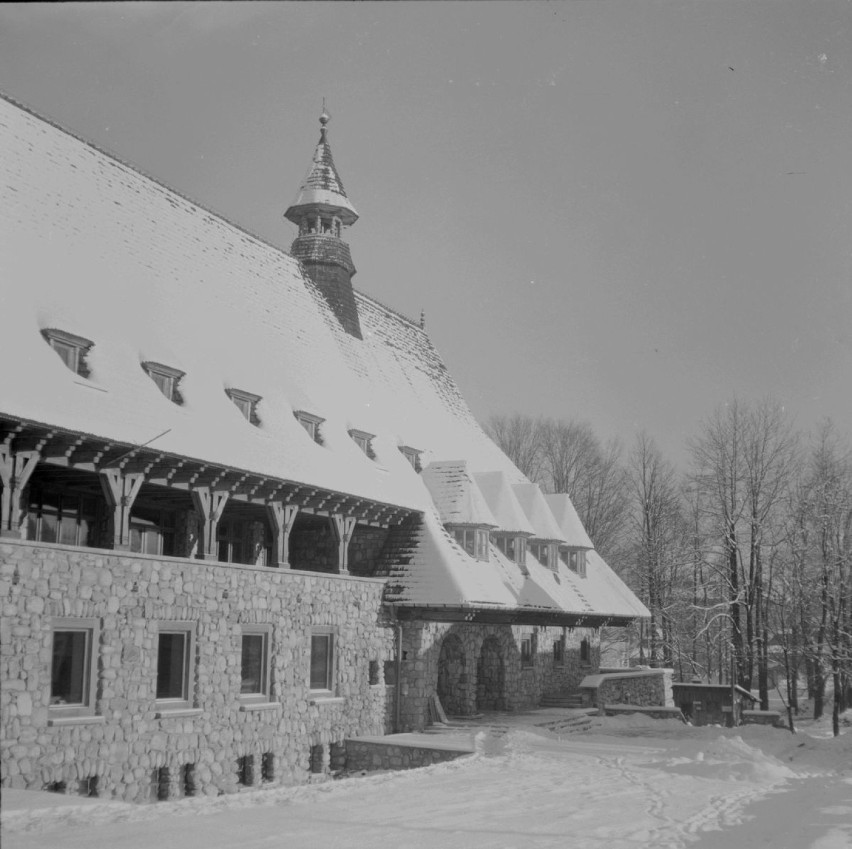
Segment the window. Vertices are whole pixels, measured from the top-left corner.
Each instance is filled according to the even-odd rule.
[[[82,337],[54,328],[42,329],[42,335],[48,343],[56,352],[66,366],[73,372],[83,377],[88,377],[90,373],[86,360],[86,355],[93,346],[92,342]]]
[[[96,499],[62,491],[34,489],[31,491],[27,521],[27,539],[36,541],[76,546],[88,546],[94,543],[94,536],[97,525],[96,519],[97,505]]]
[[[420,456],[422,452],[418,450],[405,445],[399,446],[399,450],[418,474],[422,469],[420,461]]]
[[[320,426],[326,419],[301,410],[293,412],[296,418],[306,431],[315,443],[322,445],[323,443],[320,430]]]
[[[314,631],[311,636],[310,686],[310,690],[334,693],[334,634],[329,631]]]
[[[489,531],[486,529],[466,527],[457,527],[452,530],[456,540],[469,555],[479,560],[488,561],[489,557]]]
[[[565,650],[565,634],[553,642],[553,666],[564,666]]]
[[[540,563],[544,566],[550,568],[551,564],[550,553],[550,544],[546,543],[532,543],[530,546],[533,554]]]
[[[269,627],[260,626],[252,627],[243,627],[241,642],[241,675],[240,698],[246,701],[270,701],[270,654],[269,650],[270,634]]]
[[[175,535],[176,517],[174,512],[168,511],[146,510],[134,511],[130,521],[130,551],[155,555],[173,556],[175,552]]]
[[[534,651],[534,644],[533,635],[529,634],[521,637],[521,667],[533,667]]]
[[[95,675],[94,650],[99,638],[99,625],[97,620],[87,619],[60,618],[52,622],[52,648],[49,713],[51,718],[85,716],[94,714],[96,681]]]
[[[352,439],[365,455],[371,459],[375,459],[376,455],[372,447],[372,442],[374,435],[366,432],[354,429],[350,429],[349,434]]]
[[[497,545],[506,557],[519,565],[524,566],[526,559],[526,538],[522,536],[515,536],[503,534],[497,534],[496,539]]]
[[[585,550],[571,550],[566,553],[565,561],[571,570],[581,577],[586,577],[586,554]]]
[[[582,638],[580,645],[580,661],[582,665],[587,666],[591,665],[591,648],[589,638]]]
[[[156,700],[173,702],[177,706],[190,706],[193,698],[191,673],[192,659],[192,629],[189,623],[165,623],[160,626],[158,638],[157,670],[156,677]]]
[[[178,387],[180,381],[186,373],[168,366],[153,362],[143,362],[142,367],[166,398],[174,403],[180,405],[184,403]]]
[[[231,388],[225,390],[228,396],[240,411],[244,418],[252,424],[256,426],[260,424],[260,420],[255,410],[262,397],[240,390]]]
[[[261,565],[270,562],[271,550],[271,539],[266,523],[241,520],[228,520],[219,522],[217,530],[217,538],[218,550],[217,557],[220,562],[226,562]]]

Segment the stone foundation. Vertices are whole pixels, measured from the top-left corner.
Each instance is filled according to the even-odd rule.
[[[384,742],[357,740],[346,740],[346,770],[350,772],[364,771],[413,769],[452,760],[469,755],[469,751],[433,748],[422,746],[397,744],[389,742]]]
[[[247,785],[300,783],[308,780],[312,746],[322,746],[328,768],[330,746],[352,736],[383,734],[392,708],[393,688],[384,686],[380,671],[394,656],[393,630],[381,619],[382,580],[136,555],[4,539],[0,544],[0,596],[3,600],[0,640],[2,786],[36,789],[51,788],[140,802],[191,795],[231,793]],[[96,644],[91,654],[94,694],[86,715],[70,716],[62,706],[51,706],[52,623],[72,617],[93,624]],[[191,702],[179,705],[156,700],[158,629],[178,625],[191,633]],[[241,635],[245,625],[268,628],[271,684],[268,701],[250,702],[241,697]],[[334,691],[320,694],[310,690],[311,632],[316,626],[334,634],[335,664]],[[378,684],[370,684],[370,660],[379,674]]]

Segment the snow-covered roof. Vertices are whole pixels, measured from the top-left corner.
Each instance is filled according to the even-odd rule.
[[[445,524],[468,525],[495,528],[499,525],[470,473],[464,460],[432,462],[422,470],[422,478],[428,489],[439,514],[441,521]]]
[[[544,497],[563,535],[567,545],[571,547],[590,549],[594,547],[592,542],[585,530],[568,494],[562,493],[554,494],[545,492]]]
[[[535,532],[536,539],[566,544],[564,535],[548,505],[538,484],[526,482],[514,484],[513,491]]]
[[[493,548],[490,564],[472,560],[440,525],[457,508],[457,521],[496,526],[506,523],[545,539],[565,539],[541,494],[482,431],[423,328],[366,295],[355,293],[363,340],[346,333],[321,294],[292,257],[77,138],[0,97],[0,234],[0,278],[3,282],[0,348],[6,367],[0,370],[0,415],[123,444],[140,445],[199,461],[398,506],[424,514],[408,563],[389,564],[389,596],[400,603],[481,605],[584,611],[590,602],[599,614],[648,615],[600,559],[589,559],[588,578],[582,579],[560,566],[558,574],[532,563],[529,576]],[[426,483],[399,451],[400,444],[420,449],[422,467],[447,470],[462,467],[471,487],[462,501],[437,499],[444,514],[439,516]],[[45,328],[56,328],[91,341],[88,378],[71,372],[41,336]],[[503,496],[495,501],[496,517],[477,487],[477,474],[499,472],[524,508],[529,528]],[[181,406],[164,397],[141,365],[156,362],[180,371]],[[230,388],[257,395],[257,427],[246,420],[225,392]],[[321,418],[322,445],[315,443],[292,414],[300,410]],[[350,438],[352,428],[372,434],[372,460]]]
[[[494,516],[500,531],[508,533],[535,535],[535,530],[527,518],[510,485],[504,472],[500,471],[478,473],[474,476],[480,491]]]

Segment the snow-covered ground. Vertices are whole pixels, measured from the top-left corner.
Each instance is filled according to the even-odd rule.
[[[471,735],[477,753],[459,760],[409,772],[388,772],[292,788],[277,788],[145,806],[27,791],[3,791],[2,827],[3,849],[26,849],[49,846],[71,849],[138,849],[203,846],[207,849],[244,849],[330,847],[337,849],[428,849],[451,846],[494,849],[550,847],[630,848],[693,846],[702,849],[770,846],[774,849],[849,849],[852,845],[852,730],[833,740],[823,724],[793,736],[782,730],[754,727],[727,730],[716,727],[695,729],[673,721],[635,717],[596,719],[591,732],[562,737],[522,723],[456,732]]]

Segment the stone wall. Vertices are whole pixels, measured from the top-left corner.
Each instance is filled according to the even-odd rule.
[[[660,706],[673,706],[671,695],[671,687],[672,669],[654,669],[630,670],[618,673],[605,673],[590,676],[581,682],[580,687],[590,692],[592,705],[601,708],[605,705]]]
[[[350,772],[384,770],[396,770],[418,768],[467,756],[472,753],[466,751],[446,749],[441,749],[410,745],[401,745],[363,740],[346,740],[346,770]]]
[[[537,707],[544,695],[574,691],[586,674],[597,668],[600,643],[594,630],[462,623],[407,623],[403,624],[400,731],[421,730],[431,722],[429,703],[433,694],[438,694],[447,714],[472,715],[483,710],[515,711]],[[533,645],[531,664],[522,664],[521,651],[523,638],[531,638]],[[580,663],[580,642],[584,637],[590,641],[591,650],[589,663]],[[554,663],[553,642],[565,638],[564,657],[561,663]],[[496,692],[483,692],[482,681],[486,677],[495,685]],[[501,661],[486,664],[483,669],[482,657]]]
[[[127,554],[3,539],[0,543],[0,597],[3,607],[0,640],[2,786],[40,789],[48,786],[137,802],[200,793],[214,795],[236,791],[242,782],[297,783],[308,780],[312,748],[315,761],[328,768],[330,747],[348,737],[384,733],[392,688],[384,686],[381,669],[394,655],[393,631],[381,621],[381,580]],[[90,716],[71,717],[51,705],[52,624],[59,617],[77,617],[97,624],[92,670],[97,682]],[[156,700],[158,632],[161,626],[186,626],[192,635],[191,702],[178,711]],[[242,627],[266,626],[270,640],[271,690],[268,702],[250,703],[240,697]],[[311,632],[317,626],[334,633],[336,668],[334,691],[323,698],[309,686]],[[370,684],[370,660],[378,671],[378,683]]]

